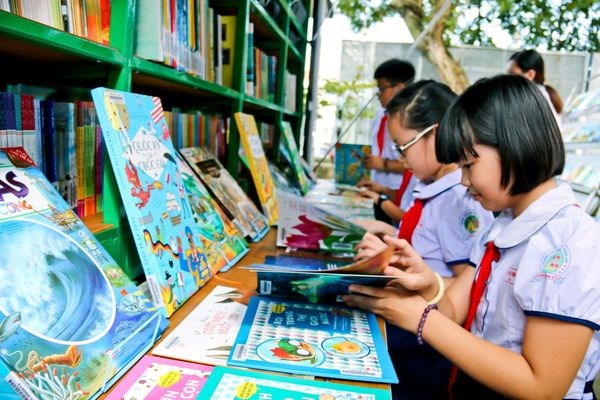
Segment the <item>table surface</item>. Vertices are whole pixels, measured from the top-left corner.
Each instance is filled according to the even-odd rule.
[[[285,249],[275,247],[276,235],[276,229],[272,227],[265,237],[258,242],[249,244],[250,250],[233,268],[226,272],[218,274],[182,305],[169,319],[169,325],[155,345],[155,346],[169,334],[177,325],[183,321],[186,317],[212,290],[216,285],[231,286],[246,289],[254,290],[257,284],[256,273],[250,270],[239,268],[255,263],[263,263],[266,255],[275,255],[283,253]],[[389,389],[390,385],[386,384],[333,379],[315,378],[319,380],[384,389]],[[112,389],[110,389],[98,398],[105,399]],[[380,328],[384,332],[384,324],[383,320],[379,319]],[[152,349],[148,352],[151,353]]]

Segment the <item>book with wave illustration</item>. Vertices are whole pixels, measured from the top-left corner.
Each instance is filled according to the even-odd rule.
[[[393,367],[375,315],[365,311],[339,305],[315,304],[269,297],[257,296],[251,298],[239,332],[227,362],[229,366],[341,379],[388,383],[396,383],[398,380]]]
[[[233,177],[210,151],[202,147],[179,148],[179,152],[205,185],[214,198],[241,233],[251,241],[257,241],[264,237],[269,229],[268,220],[257,208]]]
[[[227,359],[247,308],[248,295],[234,288],[217,285],[183,320],[180,324],[171,331],[152,351],[153,355],[212,365],[224,365]]]
[[[390,398],[389,390],[313,380],[308,380],[303,378],[270,374],[248,370],[244,370],[225,367],[216,367],[211,374],[204,386],[198,398],[205,399],[218,397],[225,399],[241,399],[250,400],[273,399],[330,400],[386,400]]]
[[[7,380],[23,398],[64,398],[65,393],[76,399],[94,399],[107,389],[126,370],[149,349],[168,323],[153,304],[124,273],[44,175],[34,167],[22,149],[8,149],[0,151],[0,233],[0,338],[2,350],[0,358],[10,370]]]
[[[370,258],[347,264],[341,265],[339,260],[321,260],[311,257],[283,256],[278,265],[276,260],[268,264],[252,264],[242,268],[251,269],[257,273],[257,294],[296,300],[306,301],[312,303],[338,303],[342,301],[341,296],[349,293],[348,287],[353,284],[382,287],[388,284],[395,277],[383,275],[383,269],[388,263],[393,253],[393,248],[389,246],[382,251]],[[315,260],[322,261],[325,265],[315,262]]]
[[[337,143],[335,148],[334,167],[335,180],[336,184],[341,184],[356,185],[362,179],[370,176],[370,170],[364,168],[362,164],[363,158],[371,154],[371,146],[359,144]]]
[[[103,88],[92,89],[92,95],[109,157],[126,214],[154,304],[168,317],[202,286],[212,278],[212,273],[206,260],[203,247],[177,162],[169,130],[165,120],[161,100],[157,97],[143,95]]]
[[[354,246],[361,241],[367,230],[353,223],[346,218],[325,210],[308,202],[302,197],[280,191],[276,191],[280,210],[280,216],[277,231],[277,246],[289,247],[299,249],[322,250],[333,252],[354,254]]]

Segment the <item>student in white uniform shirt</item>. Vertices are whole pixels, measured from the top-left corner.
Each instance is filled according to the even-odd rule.
[[[343,297],[347,304],[375,312],[389,322],[416,333],[419,341],[425,341],[454,363],[460,371],[452,387],[455,399],[537,398],[593,399],[592,382],[600,368],[600,231],[595,221],[579,207],[569,186],[556,184],[554,177],[562,173],[565,158],[563,143],[548,104],[534,84],[519,76],[505,75],[479,81],[465,91],[451,107],[442,122],[436,141],[436,148],[445,150],[440,160],[460,163],[463,170],[463,183],[485,209],[501,212],[492,225],[482,232],[470,258],[475,268],[464,271],[445,292],[432,270],[406,241],[387,237],[387,242],[395,246],[397,254],[384,273],[397,276],[391,286],[383,289],[351,285],[352,295]],[[413,291],[397,290],[396,284]]]
[[[442,164],[438,161],[435,148],[435,137],[439,123],[456,96],[446,85],[430,80],[416,82],[408,86],[388,103],[389,129],[395,147],[404,157],[407,164],[419,180],[413,192],[414,201],[401,221],[399,234],[412,241],[413,246],[440,276],[450,278],[463,269],[470,268],[468,264],[471,247],[478,229],[488,226],[493,219],[492,213],[484,210],[468,193],[466,188],[460,184],[462,172],[455,163]],[[437,398],[446,394],[451,364],[428,346],[419,346],[413,333],[388,325],[386,329],[390,354],[400,381],[398,385],[392,385],[393,399],[426,399]],[[386,247],[385,243],[375,235],[368,233],[363,241],[357,246],[359,257],[370,256]],[[396,228],[379,221],[362,221],[361,224],[375,232],[378,228],[392,235]],[[420,218],[414,215],[418,203],[422,205]]]

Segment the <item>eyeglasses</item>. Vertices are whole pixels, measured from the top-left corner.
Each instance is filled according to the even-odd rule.
[[[384,91],[388,89],[392,88],[397,85],[393,84],[395,85],[389,85],[384,87],[378,88],[377,93],[376,91],[377,96],[381,96]]]
[[[406,143],[402,145],[395,145],[397,144],[392,145],[392,148],[397,151],[403,158],[405,155],[406,150],[417,142],[424,136],[429,132],[433,130],[438,124],[434,124],[430,126],[419,132],[414,138],[410,140]]]

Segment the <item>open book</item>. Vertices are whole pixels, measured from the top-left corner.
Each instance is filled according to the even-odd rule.
[[[295,266],[285,265],[254,264],[244,267],[256,271],[258,286],[257,290],[260,295],[274,296],[283,298],[306,301],[310,303],[333,303],[341,301],[341,296],[348,293],[348,287],[353,284],[382,287],[395,277],[382,275],[383,268],[387,265],[393,253],[393,248],[389,246],[373,257],[355,262],[341,267],[335,263],[328,263],[325,268],[308,258],[306,263],[302,264],[298,262]]]

